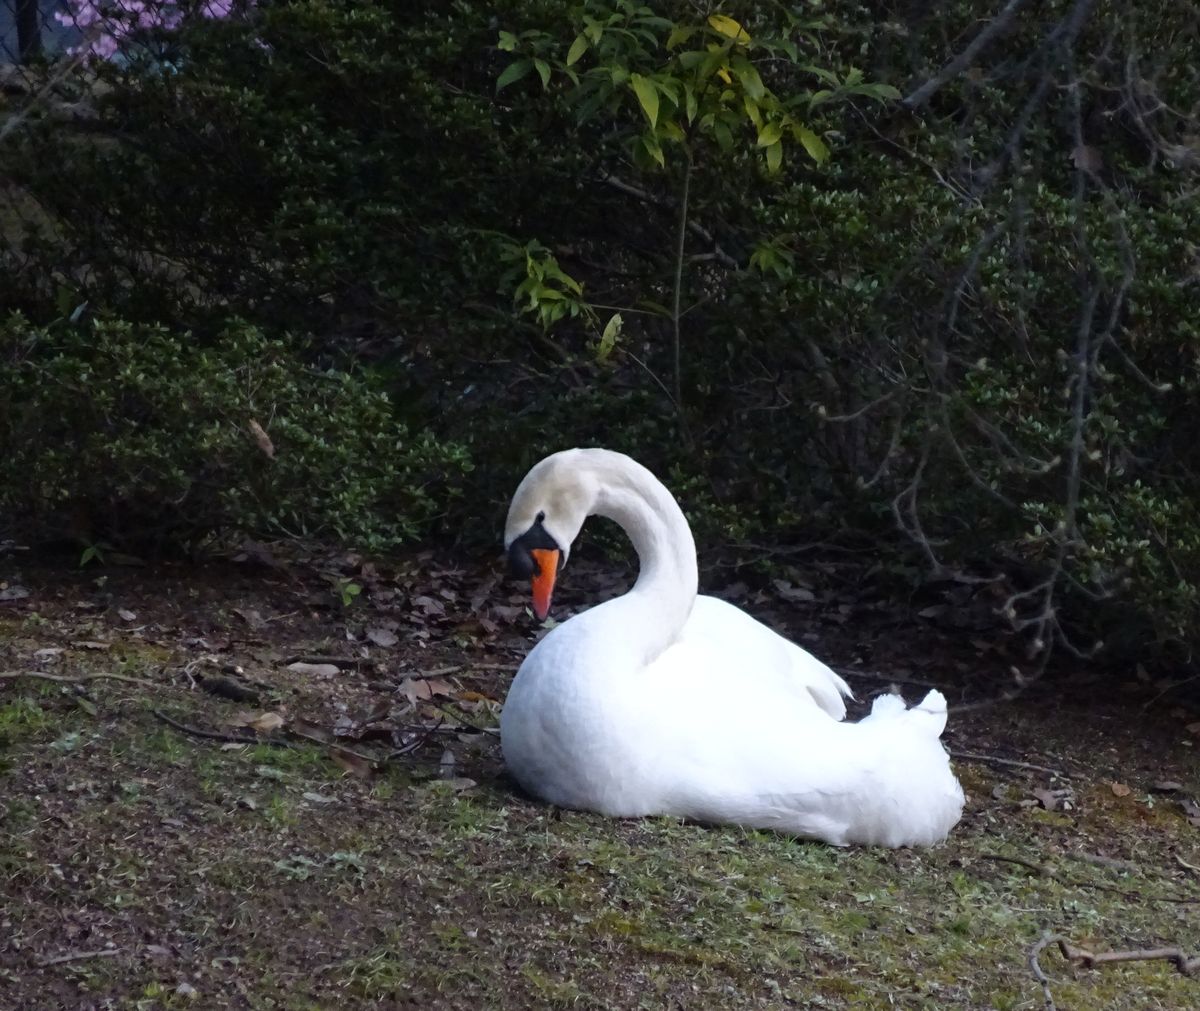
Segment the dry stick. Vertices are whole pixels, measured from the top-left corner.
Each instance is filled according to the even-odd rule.
[[[264,744],[294,749],[305,747],[302,743],[275,736],[256,736],[250,737],[225,733],[191,726],[180,722],[158,710],[152,710],[153,716],[184,733],[198,738],[245,745]],[[374,757],[354,750],[339,743],[323,741],[311,736],[298,734],[304,741],[315,744],[324,745],[332,750],[341,751],[374,765],[378,760]]]
[[[1022,866],[1033,871],[1038,875],[1056,880],[1061,880],[1055,870],[1047,865],[1039,864],[1019,858],[996,854],[985,853],[979,855],[979,859],[1010,863]]]
[[[93,958],[110,957],[120,954],[121,950],[114,948],[91,951],[76,951],[38,960],[36,964],[40,967],[45,967],[68,962]]]
[[[1086,949],[1076,947],[1061,936],[1054,936],[1056,941],[1064,957],[1071,961],[1078,961],[1087,968],[1093,968],[1097,965],[1116,962],[1150,960],[1169,960],[1182,975],[1190,976],[1200,969],[1200,956],[1189,958],[1180,947],[1115,951],[1094,953]]]
[[[986,46],[1007,27],[1025,0],[1010,0],[1006,5],[979,33],[964,50],[935,75],[903,99],[902,104],[911,109],[919,108],[943,86],[956,76],[969,67]]]
[[[424,704],[428,705],[446,714],[456,721],[481,733],[494,736],[499,736],[499,731],[494,728],[484,726],[469,719],[460,711],[456,711],[447,706],[442,705],[431,700],[424,700]]]
[[[89,681],[100,679],[112,680],[154,688],[164,687],[163,683],[157,683],[142,679],[106,672],[100,672],[76,676],[66,676],[54,675],[39,671],[1,671],[0,680],[28,678],[68,684],[79,684]]]
[[[296,743],[282,738],[271,736],[249,736],[231,734],[194,727],[180,722],[156,709],[151,712],[159,720],[186,734],[199,738],[237,744],[250,745],[263,743],[282,747],[295,748],[301,746]]]
[[[296,654],[286,658],[281,662],[285,666],[299,662],[314,664],[327,664],[343,668],[354,667],[363,662],[370,662],[363,659],[311,654]]]
[[[1181,904],[1193,904],[1200,903],[1200,897],[1161,896],[1147,895],[1138,891],[1125,889],[1101,883],[1068,878],[1061,875],[1051,867],[1038,864],[1018,858],[995,854],[980,854],[980,859],[990,860],[1010,863],[1026,867],[1040,876],[1047,877],[1064,885],[1072,887],[1104,891],[1132,900]]]
[[[995,756],[979,753],[964,752],[950,749],[949,753],[951,757],[966,761],[973,761],[1043,772],[1062,778],[1070,778],[1064,771],[1031,763],[1006,759]],[[954,711],[958,711],[963,707],[954,707]]]
[[[1047,932],[1030,949],[1028,955],[1028,963],[1035,978],[1042,987],[1046,1011],[1057,1011],[1057,1007],[1054,1001],[1049,980],[1041,968],[1038,959],[1042,951],[1052,943],[1061,939],[1058,935],[1054,935]]]

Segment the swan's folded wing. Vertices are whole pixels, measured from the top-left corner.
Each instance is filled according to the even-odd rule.
[[[845,718],[845,698],[854,697],[847,683],[825,664],[735,606],[711,596],[698,596],[680,637],[680,642],[705,654],[709,668],[725,672],[731,686],[744,696],[800,693],[806,703],[812,703],[836,720]]]

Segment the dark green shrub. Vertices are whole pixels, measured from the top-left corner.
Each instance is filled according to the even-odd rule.
[[[268,338],[251,326],[231,322],[208,347],[162,327],[113,321],[34,327],[20,316],[10,316],[0,330],[0,385],[7,397],[0,418],[0,512],[21,536],[44,538],[56,533],[81,539],[140,546],[189,541],[217,531],[242,531],[334,539],[381,551],[427,531],[468,465],[463,451],[426,433],[413,433],[396,420],[390,399],[362,375],[307,365],[294,342]]]

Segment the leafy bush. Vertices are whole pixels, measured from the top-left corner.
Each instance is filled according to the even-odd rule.
[[[46,320],[61,290],[148,335],[147,321],[178,320],[191,356],[227,354],[226,320],[235,316],[264,333],[311,332],[310,346],[288,345],[289,362],[368,362],[398,422],[471,453],[454,525],[475,542],[490,542],[513,482],[533,459],[569,443],[604,443],[633,452],[680,490],[705,545],[810,541],[847,534],[887,551],[900,569],[975,581],[1042,662],[1054,644],[1087,649],[1094,638],[1189,649],[1200,640],[1200,488],[1195,471],[1198,332],[1195,301],[1200,70],[1190,55],[1193,4],[1102,5],[1066,0],[1028,6],[955,69],[956,60],[988,24],[975,3],[728,4],[702,14],[682,0],[647,6],[620,0],[405,4],[395,0],[300,0],[257,5],[245,24],[214,18],[181,30],[170,73],[157,61],[102,67],[103,87],[64,82],[93,114],[78,130],[36,116],[0,150],[16,214],[6,217],[0,269],[6,303]],[[295,527],[306,503],[270,515],[226,490],[215,511]],[[139,508],[176,514],[160,459]],[[8,432],[36,433],[37,421],[0,407]],[[308,527],[337,532],[324,498]],[[104,501],[104,480],[93,476],[86,499]],[[244,435],[237,451],[264,469]]]
[[[44,537],[55,532],[87,541],[142,546],[166,545],[226,530],[334,538],[379,551],[427,531],[468,463],[462,451],[425,433],[413,434],[396,420],[388,397],[362,375],[305,365],[294,342],[268,338],[251,326],[232,322],[209,348],[162,327],[117,321],[37,327],[14,315],[0,329],[0,385],[9,395],[0,419],[0,514],[14,518],[18,534]]]

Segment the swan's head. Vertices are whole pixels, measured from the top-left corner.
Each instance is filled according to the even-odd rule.
[[[596,497],[595,479],[583,464],[587,450],[566,450],[545,458],[533,467],[519,485],[509,508],[504,539],[510,567],[517,576],[531,579],[534,612],[540,621],[548,615],[556,576],[567,560],[571,545],[591,510]]]

